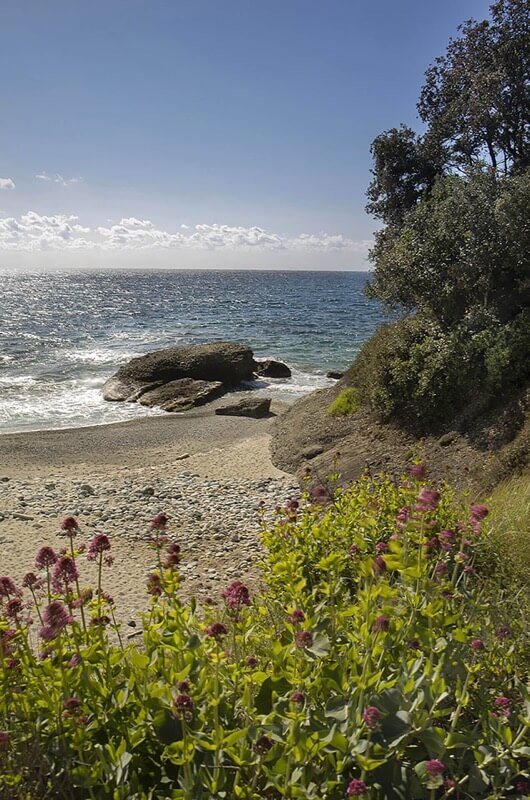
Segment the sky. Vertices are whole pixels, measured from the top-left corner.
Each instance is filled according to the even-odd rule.
[[[370,143],[381,132],[404,122],[421,131],[415,106],[427,67],[442,53],[463,19],[488,17],[486,0],[89,0],[1,0],[2,44],[0,51],[0,268],[115,267],[290,269],[365,269],[375,222],[364,211],[366,188],[370,180]]]

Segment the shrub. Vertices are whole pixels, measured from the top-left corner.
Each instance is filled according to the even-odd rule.
[[[354,387],[350,387],[341,391],[335,399],[330,405],[328,409],[328,413],[334,416],[345,416],[350,415],[358,411],[360,407],[360,403],[357,391]]]
[[[111,597],[103,593],[101,579],[92,596],[80,583],[81,548],[74,548],[78,528],[69,521],[70,555],[58,558],[49,548],[38,553],[39,574],[27,573],[21,589],[7,577],[0,579],[1,615],[0,624],[0,794],[1,798],[96,798],[100,800],[182,798],[300,798],[338,800],[350,795],[380,800],[448,798],[505,798],[524,795],[530,698],[518,669],[520,641],[517,621],[494,617],[473,568],[485,507],[457,508],[449,490],[432,487],[411,477],[401,484],[367,477],[326,504],[328,493],[314,494],[321,502],[291,501],[262,536],[268,552],[263,565],[265,590],[253,598],[239,580],[224,590],[220,606],[185,603],[179,597],[180,547],[166,539],[167,518],[159,514],[152,523],[158,567],[147,576],[152,608],[145,617],[142,644],[124,643],[113,617]],[[98,562],[100,577],[109,558],[110,539],[99,534],[87,551]]]

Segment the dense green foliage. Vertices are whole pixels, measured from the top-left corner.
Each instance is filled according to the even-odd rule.
[[[333,416],[346,416],[354,413],[360,409],[360,403],[357,390],[352,387],[348,387],[340,392],[330,405],[328,411]]]
[[[142,799],[153,798],[214,798],[338,800],[350,796],[381,800],[524,797],[527,791],[530,717],[523,619],[491,603],[473,563],[481,560],[485,507],[457,508],[448,489],[441,493],[421,481],[422,467],[401,484],[367,477],[326,505],[292,501],[277,512],[276,522],[265,529],[264,590],[251,599],[245,586],[236,581],[225,591],[221,606],[186,603],[179,598],[179,549],[165,540],[165,517],[154,519],[153,540],[160,566],[147,577],[152,600],[141,642],[123,643],[112,621],[112,601],[97,587],[92,595],[80,586],[76,568],[82,564],[75,519],[64,520],[72,554],[55,560],[50,552],[39,551],[40,576],[26,575],[24,593],[7,578],[1,578],[0,657],[0,794],[2,800],[52,798]],[[110,541],[100,533],[87,550],[104,571]]]
[[[385,223],[376,234],[371,257],[375,269],[367,293],[395,309],[418,313],[418,321],[384,329],[364,351],[354,370],[363,399],[386,416],[426,423],[455,414],[479,394],[485,406],[502,392],[510,393],[523,387],[529,378],[530,348],[529,322],[530,294],[530,49],[530,0],[501,0],[491,6],[491,21],[465,23],[458,39],[450,42],[446,53],[428,71],[418,107],[427,128],[422,137],[403,125],[378,136],[373,144],[374,178],[368,190],[368,210]],[[389,356],[386,370],[380,356]],[[378,363],[369,363],[372,353]]]

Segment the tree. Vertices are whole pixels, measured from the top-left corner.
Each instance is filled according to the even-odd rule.
[[[469,20],[460,27],[462,37],[450,41],[445,55],[439,57],[427,71],[425,84],[421,92],[418,108],[421,119],[428,127],[426,138],[446,147],[452,166],[466,168],[487,159],[495,171],[501,174],[519,173],[530,166],[530,0],[500,0],[491,6],[491,21],[476,22]]]

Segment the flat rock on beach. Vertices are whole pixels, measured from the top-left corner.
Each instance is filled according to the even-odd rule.
[[[232,579],[255,580],[255,563],[260,554],[259,531],[261,520],[260,504],[264,504],[267,516],[299,492],[295,478],[273,467],[269,455],[269,419],[218,417],[210,410],[96,427],[0,436],[0,520],[1,572],[19,581],[26,572],[34,569],[35,552],[46,543],[60,549],[67,543],[59,533],[61,519],[75,514],[83,531],[78,540],[88,542],[96,532],[104,531],[111,537],[114,565],[106,568],[105,587],[115,598],[118,616],[123,621],[134,621],[149,602],[144,589],[146,574],[157,558],[149,543],[149,522],[159,511],[169,516],[168,534],[183,547],[183,594],[218,597],[221,589]],[[95,584],[95,566],[81,558],[82,576],[88,585]]]

